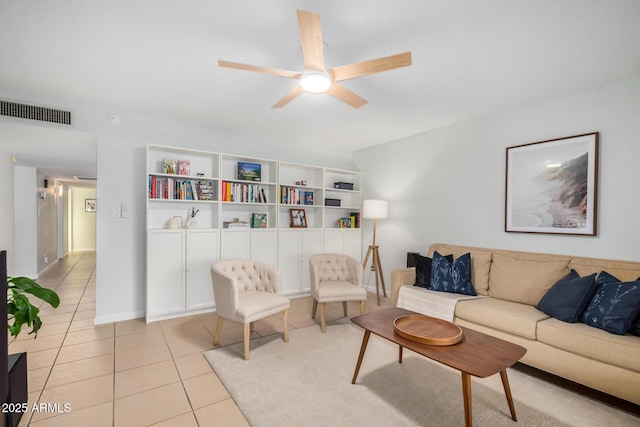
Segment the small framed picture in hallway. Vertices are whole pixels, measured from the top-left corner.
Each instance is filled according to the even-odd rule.
[[[96,212],[97,210],[97,204],[96,199],[85,199],[85,212]]]

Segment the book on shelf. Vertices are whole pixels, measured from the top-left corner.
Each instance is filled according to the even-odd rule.
[[[353,218],[353,228],[359,228],[361,227],[360,222],[361,215],[360,212],[353,212],[349,214],[351,215],[349,216]]]
[[[242,221],[237,218],[234,218],[233,221],[223,221],[223,228],[232,229],[236,229],[249,228],[250,224],[246,221]]]
[[[251,227],[254,228],[267,228],[268,226],[268,214],[266,213],[252,213]]]
[[[268,203],[267,194],[262,186],[255,184],[247,184],[224,181],[222,183],[222,201],[228,202],[245,203]]]
[[[153,199],[178,200],[214,200],[213,182],[209,181],[182,180],[168,177],[163,177],[149,176],[149,189],[148,198]]]
[[[178,160],[178,174],[181,175],[190,175],[190,161],[188,160]]]
[[[163,161],[163,173],[168,174],[176,174],[176,160],[174,159],[164,158]]]
[[[303,205],[314,205],[314,192],[294,187],[285,186],[280,186],[280,204]]]

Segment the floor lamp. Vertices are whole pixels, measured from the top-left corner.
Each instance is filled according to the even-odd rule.
[[[387,297],[380,259],[379,252],[379,248],[376,244],[376,223],[378,219],[386,219],[388,216],[388,202],[381,200],[363,200],[362,217],[364,219],[373,219],[373,240],[371,245],[369,245],[368,250],[363,263],[363,270],[366,266],[370,256],[372,257],[371,271],[374,271],[376,282],[377,305],[380,305],[380,297],[379,286],[381,283],[383,292],[385,298]]]

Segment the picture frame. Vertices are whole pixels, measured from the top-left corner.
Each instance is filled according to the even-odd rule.
[[[599,141],[599,132],[584,134],[508,147],[506,149],[505,218],[505,232],[538,233],[597,236],[598,163]]]
[[[97,203],[96,199],[85,199],[85,212],[92,212],[92,213],[97,211]]]
[[[257,163],[242,162],[238,161],[237,164],[237,180],[261,182],[261,164]]]
[[[290,228],[307,228],[306,214],[304,209],[290,209]]]

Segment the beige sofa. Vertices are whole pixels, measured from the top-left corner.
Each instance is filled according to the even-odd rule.
[[[455,305],[454,323],[498,337],[525,347],[527,352],[520,362],[640,405],[640,337],[629,334],[617,335],[580,323],[568,323],[555,319],[536,309],[535,305],[555,282],[574,269],[582,276],[605,270],[623,281],[634,281],[640,276],[640,262],[631,262],[460,246],[437,243],[430,246],[427,256],[432,257],[435,250],[444,255],[452,254],[456,258],[467,252],[471,253],[472,280],[476,291],[482,297],[458,301]],[[401,287],[415,283],[415,268],[404,268],[391,271],[391,291],[392,305],[396,305]],[[427,296],[435,291],[425,291]]]

